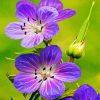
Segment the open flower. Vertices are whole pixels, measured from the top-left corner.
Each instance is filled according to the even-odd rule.
[[[96,91],[90,86],[86,84],[85,84],[81,86],[75,91],[75,92],[73,97],[69,97],[61,99],[62,100],[100,100],[100,94],[97,95]]]
[[[14,79],[14,84],[16,88],[20,91],[24,93],[31,93],[36,91],[37,90],[38,90],[41,96],[45,98],[48,98],[53,99],[58,97],[62,95],[65,89],[64,83],[62,82],[73,82],[79,79],[81,75],[81,73],[80,69],[76,64],[69,62],[61,63],[62,53],[59,47],[55,45],[53,45],[45,48],[41,51],[40,56],[39,56],[35,54],[24,54],[20,56],[16,59],[16,61],[15,65],[18,70],[22,72],[21,73],[17,75]]]
[[[98,94],[96,100],[100,100],[100,94]]]
[[[58,0],[41,0],[38,7],[34,4],[31,2],[27,0],[23,0],[19,2],[18,1],[17,6],[16,14],[17,18],[22,22],[14,22],[8,25],[6,29],[6,35],[12,39],[22,39],[21,45],[26,48],[30,48],[40,44],[44,40],[49,40],[58,33],[59,29],[59,27],[57,23],[57,21],[59,21],[72,17],[74,14],[75,16],[75,11],[70,9],[63,10],[63,6],[61,2]]]

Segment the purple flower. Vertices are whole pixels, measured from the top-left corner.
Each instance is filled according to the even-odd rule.
[[[35,54],[24,54],[20,56],[16,59],[16,61],[15,65],[18,70],[22,72],[16,76],[14,80],[14,84],[16,88],[20,91],[24,93],[31,93],[36,91],[37,90],[38,90],[41,96],[45,98],[49,98],[53,99],[58,97],[62,95],[65,89],[65,86],[63,82],[73,82],[79,79],[81,75],[81,72],[79,67],[75,64],[70,62],[60,63],[62,57],[62,53],[59,47],[55,45],[53,45],[45,48],[41,51],[40,56],[39,56]]]
[[[81,86],[75,91],[74,96],[69,98],[69,97],[62,99],[60,100],[100,100],[100,94],[97,95],[96,91],[90,86],[86,84],[85,84]]]
[[[100,100],[100,94],[98,94],[96,100]]]
[[[12,39],[22,39],[21,45],[26,48],[30,48],[40,44],[44,40],[49,40],[58,33],[59,29],[59,27],[57,23],[57,21],[59,21],[72,17],[74,14],[75,16],[75,11],[71,9],[69,9],[63,10],[63,6],[61,2],[58,0],[41,0],[38,7],[34,4],[33,3],[28,1],[29,0],[23,0],[19,2],[18,1],[17,6],[16,14],[17,18],[22,22],[14,22],[8,25],[6,29],[6,35]]]

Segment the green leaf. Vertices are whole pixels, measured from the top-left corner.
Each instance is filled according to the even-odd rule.
[[[83,41],[86,35],[87,30],[88,28],[89,22],[91,15],[95,2],[94,0],[92,3],[92,4],[88,17],[87,17],[82,26],[79,33],[75,42],[79,42]]]
[[[11,81],[12,84],[14,81],[14,79],[15,75],[10,75],[8,73],[6,74],[7,78]],[[25,98],[26,98],[27,94],[22,93]],[[13,100],[12,98],[11,100]]]
[[[37,91],[33,93],[32,92],[31,98],[30,96],[29,100],[36,100],[34,99],[35,95],[39,92]]]
[[[66,89],[68,90],[65,90],[64,94],[59,98],[55,100],[60,100],[61,98],[70,97],[68,96],[73,96],[75,91],[76,90],[70,89]]]
[[[38,92],[33,100],[39,100],[39,98],[40,94]]]
[[[12,100],[13,100],[12,96],[11,99]]]
[[[52,40],[52,39],[48,40],[45,40],[43,41],[45,45],[45,46],[49,46],[51,44]]]
[[[43,98],[39,96],[38,100],[45,100]]]
[[[13,83],[15,75],[10,75],[7,73],[6,75],[9,80]]]
[[[31,52],[38,54],[40,54],[40,53],[43,48],[36,48]]]
[[[27,96],[27,94],[23,93],[24,98],[28,97]]]
[[[11,61],[15,61],[15,59],[9,57],[5,57],[6,60]]]

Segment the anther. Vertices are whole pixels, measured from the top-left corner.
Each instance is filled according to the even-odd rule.
[[[37,76],[35,76],[35,79],[37,79]]]
[[[41,78],[41,81],[40,79],[38,83],[39,83],[43,80]]]
[[[42,31],[43,27],[43,25],[41,28]]]
[[[45,66],[43,69],[44,70],[46,70]]]
[[[33,17],[32,20],[36,21]]]
[[[24,22],[24,27],[26,25]]]
[[[21,26],[21,29],[24,30],[23,26]]]
[[[23,33],[26,35],[27,33],[28,32]]]
[[[46,78],[43,80],[46,81],[48,79]]]
[[[37,71],[35,68],[35,73]]]
[[[36,75],[37,75],[36,71],[35,74]]]
[[[52,67],[50,67],[50,72],[52,69]]]
[[[49,78],[54,78],[54,76],[52,76]]]

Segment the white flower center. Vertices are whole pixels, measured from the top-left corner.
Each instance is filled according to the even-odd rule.
[[[42,77],[43,81],[47,80],[49,78],[54,78],[53,74],[54,72],[54,70],[51,66],[50,68],[48,67],[49,68],[45,67],[43,69],[42,67],[39,71],[35,71],[35,75],[37,76],[38,75]],[[37,78],[37,77],[36,76],[36,78]]]
[[[37,34],[42,32],[44,25],[40,22],[42,21],[34,21],[34,23],[32,22],[28,19],[29,23],[24,23],[22,27],[21,25],[21,29],[25,31],[25,36],[27,33],[27,32],[31,31],[32,33],[36,33]]]

